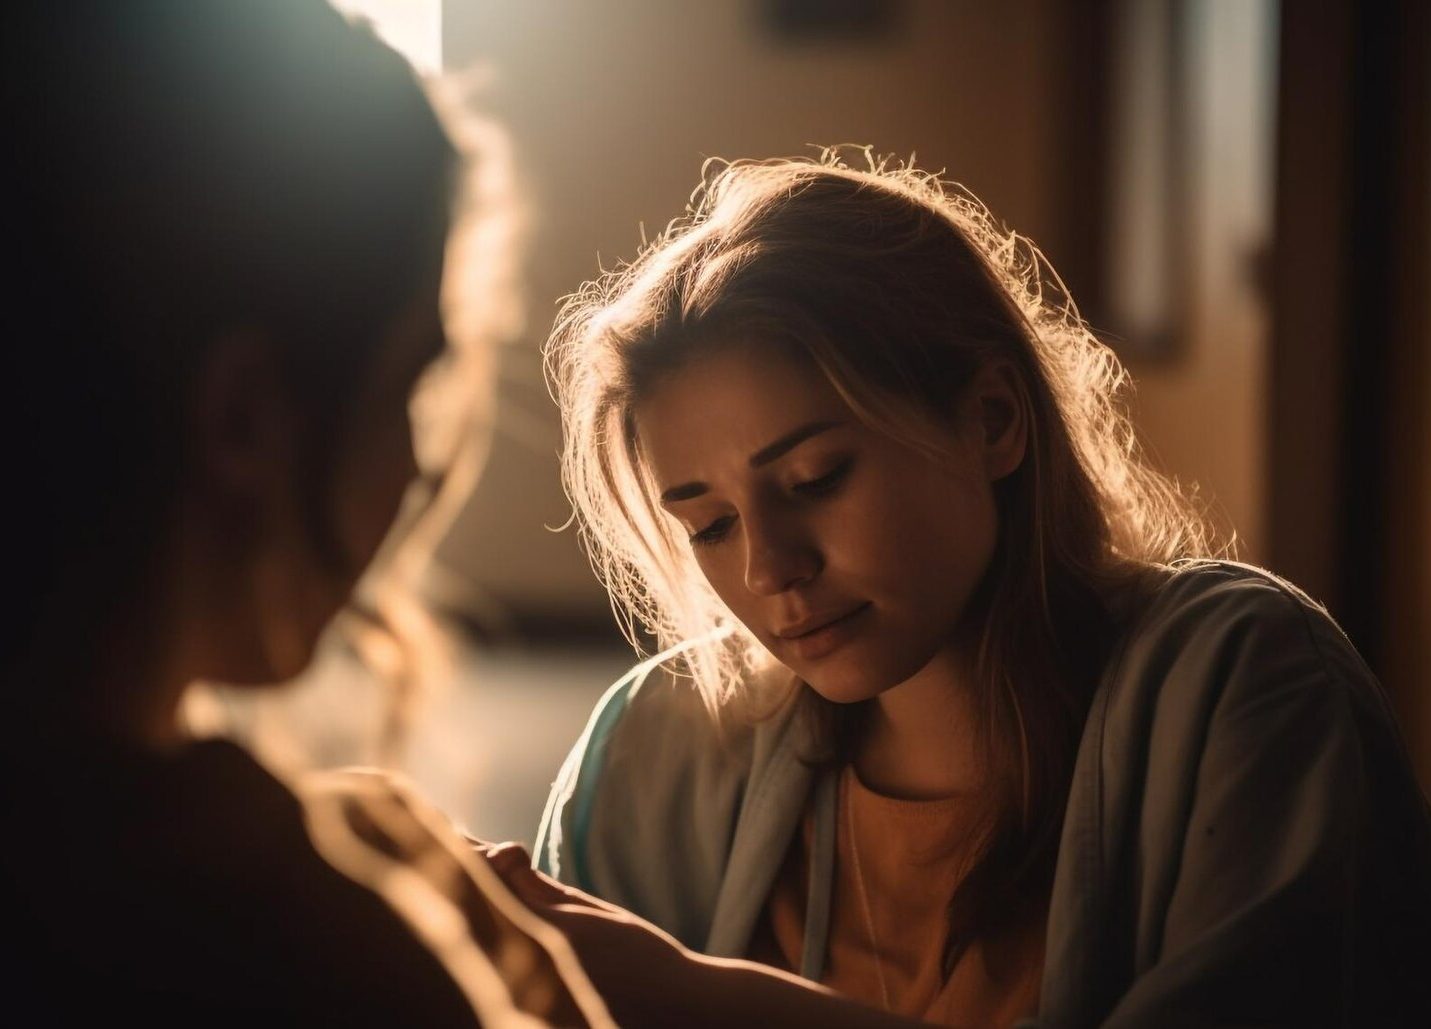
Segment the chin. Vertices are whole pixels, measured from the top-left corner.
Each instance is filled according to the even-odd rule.
[[[314,651],[310,649],[304,652],[292,651],[280,655],[268,654],[260,661],[256,661],[241,669],[216,677],[226,685],[261,690],[284,687],[306,672],[311,662]]]
[[[292,659],[283,662],[274,668],[270,681],[267,685],[281,687],[287,686],[294,680],[299,678],[310,668],[314,654],[314,649],[309,649],[306,653],[299,655],[294,655]]]
[[[832,689],[822,687],[807,681],[812,690],[823,699],[833,704],[844,706],[871,700],[883,691],[875,690]]]
[[[919,658],[923,652],[918,646],[898,647],[898,658],[886,647],[860,647],[856,646],[830,655],[819,661],[801,663],[804,667],[791,669],[818,694],[831,703],[848,704],[871,700],[911,679],[928,663],[929,657]]]
[[[253,684],[263,686],[275,686],[286,685],[307,671],[314,660],[322,630],[322,623],[313,622],[309,624],[289,626],[287,632],[277,633],[267,641],[268,645],[264,649],[265,667],[263,675]]]
[[[810,688],[825,700],[840,705],[856,703],[873,699],[896,684],[887,677],[875,674],[868,670],[855,667],[839,668],[812,668],[804,671],[794,670]]]

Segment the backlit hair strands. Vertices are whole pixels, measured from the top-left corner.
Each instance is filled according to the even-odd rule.
[[[711,706],[719,707],[762,659],[756,642],[736,627],[705,583],[685,547],[666,527],[643,480],[628,418],[636,382],[624,355],[650,337],[681,331],[704,335],[712,315],[747,332],[766,330],[802,342],[797,309],[773,323],[769,313],[727,291],[743,270],[779,249],[837,246],[842,240],[822,240],[818,223],[801,226],[810,239],[769,240],[781,207],[816,183],[843,183],[841,202],[858,209],[865,198],[901,199],[905,206],[953,226],[1007,304],[1008,319],[1027,342],[1029,369],[1051,402],[1046,413],[1033,403],[1029,462],[1055,466],[1036,469],[1029,539],[1038,550],[1047,544],[1049,510],[1043,480],[1066,481],[1075,462],[1107,531],[1107,554],[1155,564],[1216,549],[1200,513],[1177,484],[1146,466],[1122,401],[1129,379],[1115,355],[1092,334],[1053,269],[1031,241],[998,225],[986,207],[964,188],[862,148],[836,147],[813,159],[707,162],[687,212],[647,245],[637,258],[587,283],[565,301],[547,348],[548,375],[563,415],[562,471],[579,533],[597,575],[610,592],[614,613],[634,646],[644,628],[656,638],[658,650],[699,639],[711,642],[684,647],[682,661]],[[919,443],[918,429],[897,397],[872,398],[856,387],[860,370],[836,348],[823,348],[811,354],[858,416]],[[876,272],[881,258],[919,246],[890,225],[890,239],[873,240],[883,226],[873,225],[863,256]],[[911,316],[887,308],[873,281],[860,300],[891,319]],[[1071,457],[1052,463],[1039,451],[1057,445]],[[790,279],[801,275],[797,262],[786,262]]]
[[[707,163],[688,209],[630,263],[607,272],[566,299],[547,349],[547,367],[564,426],[563,474],[581,539],[627,636],[637,645],[643,627],[663,650],[678,648],[670,670],[690,676],[714,714],[746,717],[794,694],[824,727],[828,762],[849,760],[864,724],[862,707],[836,708],[793,683],[716,598],[685,543],[658,509],[634,429],[633,408],[652,384],[701,349],[739,340],[810,361],[865,423],[938,458],[941,421],[951,415],[976,371],[990,361],[1006,362],[1015,373],[1029,436],[1023,465],[995,485],[1001,530],[991,566],[966,615],[979,745],[991,781],[979,855],[951,905],[950,963],[973,936],[1046,894],[1082,722],[1128,592],[1173,560],[1207,555],[1216,545],[1199,509],[1176,483],[1146,465],[1122,401],[1130,382],[1115,355],[1091,333],[1058,276],[1032,242],[1005,228],[966,189],[863,148],[841,147],[807,158]]]

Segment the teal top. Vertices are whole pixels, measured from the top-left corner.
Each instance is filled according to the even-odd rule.
[[[1085,725],[1067,804],[1050,907],[1038,1026],[1298,1025],[1431,1025],[1431,817],[1382,689],[1328,614],[1294,587],[1259,569],[1227,561],[1180,564],[1129,621],[1098,684]],[[697,951],[743,957],[805,811],[815,819],[802,974],[817,981],[822,973],[833,875],[833,778],[806,765],[805,721],[784,712],[751,726],[718,726],[687,681],[667,675],[659,658],[638,666],[604,695],[553,787],[539,832],[534,861],[544,872],[639,913]]]

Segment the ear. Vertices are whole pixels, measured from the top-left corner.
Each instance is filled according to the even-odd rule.
[[[1024,381],[1008,361],[996,360],[986,363],[974,377],[969,391],[970,416],[976,427],[978,443],[989,482],[997,481],[1011,474],[1021,466],[1025,457],[1029,427],[1029,406]]]
[[[296,475],[294,445],[299,420],[282,369],[276,345],[261,333],[246,330],[226,333],[209,345],[192,382],[186,430],[191,434],[192,483],[208,503],[231,509],[228,514],[263,521],[272,513],[272,505],[286,503]]]

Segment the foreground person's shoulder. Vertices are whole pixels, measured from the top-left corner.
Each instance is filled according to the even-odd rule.
[[[485,855],[401,775],[379,769],[344,769],[305,776],[296,784],[314,846],[331,867],[381,901],[443,969],[481,1024],[609,1025],[605,1008],[564,937],[522,904],[489,865]]]

